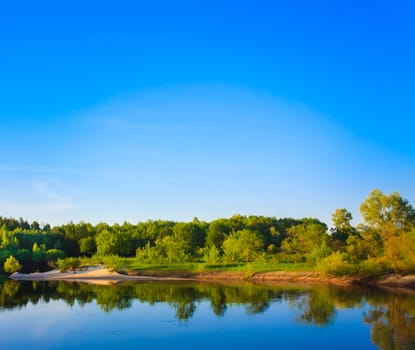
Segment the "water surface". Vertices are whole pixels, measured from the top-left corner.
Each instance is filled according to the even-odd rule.
[[[167,349],[315,349],[415,349],[415,294],[411,292],[326,286],[284,285],[265,286],[245,285],[220,285],[189,283],[138,282],[104,286],[63,282],[19,282],[8,280],[0,284],[0,332],[2,349]]]

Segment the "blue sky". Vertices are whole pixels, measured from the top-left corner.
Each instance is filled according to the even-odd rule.
[[[156,219],[191,220],[194,216],[208,220],[237,213],[300,217],[313,216],[328,222],[335,208],[346,207],[359,219],[359,205],[373,188],[378,188],[387,193],[396,191],[415,204],[415,106],[414,101],[415,63],[415,5],[410,1],[195,1],[4,1],[0,5],[0,214],[58,224],[70,221],[117,222]]]

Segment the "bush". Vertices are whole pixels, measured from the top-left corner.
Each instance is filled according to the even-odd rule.
[[[12,256],[9,256],[5,262],[4,265],[4,271],[9,273],[11,274],[19,271],[21,268],[22,267],[17,259]]]
[[[66,271],[72,271],[74,270],[81,265],[81,262],[79,258],[72,257],[70,258],[62,259],[58,259],[57,262],[58,267],[61,272]]]
[[[117,270],[122,268],[123,266],[123,259],[118,256],[114,255],[110,255],[110,256],[103,257],[103,259],[102,260],[105,266],[106,267],[112,270]]]
[[[220,262],[221,259],[219,250],[217,249],[215,245],[213,245],[209,248],[205,248],[205,253],[203,258],[205,262],[210,263],[216,263]]]
[[[47,261],[55,261],[59,259],[64,259],[66,256],[64,251],[56,249],[50,249],[45,252],[45,257]]]
[[[323,274],[326,275],[342,276],[343,275],[352,275],[358,273],[358,266],[350,264],[344,259],[344,255],[340,252],[336,252],[318,261],[317,266],[317,270]]]
[[[393,269],[391,268],[389,263],[383,258],[370,258],[361,262],[359,265],[359,273],[365,276],[379,276],[384,274],[393,272]]]

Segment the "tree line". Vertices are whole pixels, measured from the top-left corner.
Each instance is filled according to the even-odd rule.
[[[133,257],[143,263],[174,263],[198,261],[213,264],[262,261],[289,262],[293,263],[304,262],[315,265],[323,272],[332,274],[379,273],[390,271],[415,271],[415,211],[411,204],[396,192],[388,195],[374,189],[359,207],[364,223],[352,226],[353,215],[345,208],[338,209],[332,214],[332,228],[314,217],[301,219],[235,215],[229,218],[222,218],[209,222],[201,221],[196,218],[189,222],[179,222],[164,220],[151,220],[134,224],[128,223],[109,225],[105,223],[94,225],[84,222],[67,224],[53,227],[35,222],[29,224],[26,220],[0,217],[0,265],[7,273],[19,270],[24,272],[43,271],[55,266],[58,260],[71,257],[103,257],[108,256]]]

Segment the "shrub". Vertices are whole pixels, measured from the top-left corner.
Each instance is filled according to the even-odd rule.
[[[209,248],[205,248],[204,261],[210,263],[218,263],[220,260],[221,259],[219,250],[217,249],[215,245],[213,245]]]
[[[59,259],[64,259],[66,256],[64,251],[56,249],[50,249],[45,252],[45,257],[47,261],[55,261]]]
[[[317,270],[321,272],[322,274],[327,275],[332,275],[337,276],[357,274],[358,270],[358,266],[350,264],[344,259],[344,255],[338,251],[318,261],[317,266]]]
[[[21,268],[22,267],[17,259],[12,256],[9,256],[5,262],[4,265],[4,271],[9,273],[11,274],[19,271]]]
[[[378,276],[386,273],[390,273],[393,271],[386,259],[382,258],[370,258],[361,262],[359,265],[359,273],[365,276]]]
[[[81,265],[81,262],[79,258],[72,257],[70,258],[63,259],[59,259],[58,258],[57,263],[59,270],[63,272],[63,271],[74,270]]]

